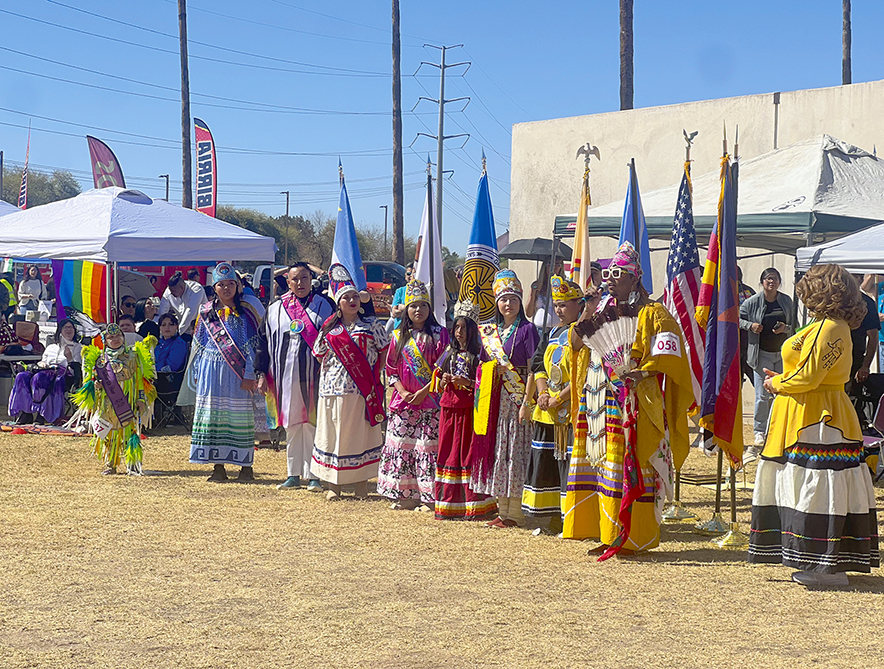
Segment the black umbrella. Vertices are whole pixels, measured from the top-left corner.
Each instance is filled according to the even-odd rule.
[[[533,238],[531,239],[519,239],[509,244],[499,252],[500,257],[515,260],[545,261],[551,258],[553,253],[552,240],[543,238]],[[556,245],[556,257],[566,260],[570,260],[572,256],[572,249],[558,239]]]

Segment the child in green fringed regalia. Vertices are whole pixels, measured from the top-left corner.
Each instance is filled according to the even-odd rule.
[[[74,420],[84,417],[88,420],[94,434],[90,443],[94,452],[105,464],[104,475],[115,474],[122,458],[124,457],[128,474],[141,475],[142,469],[141,426],[149,427],[156,392],[153,382],[156,376],[153,355],[156,339],[151,335],[130,347],[125,345],[124,334],[116,324],[110,324],[103,333],[104,351],[92,345],[83,348],[82,357],[84,384],[71,398],[79,408]]]

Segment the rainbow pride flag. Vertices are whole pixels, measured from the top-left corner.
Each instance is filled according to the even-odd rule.
[[[71,310],[75,310],[83,313],[97,323],[107,323],[106,265],[87,261],[61,260],[52,260],[52,273],[56,288],[57,304],[64,308],[67,318],[72,316]]]

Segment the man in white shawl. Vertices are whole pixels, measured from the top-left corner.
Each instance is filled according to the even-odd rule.
[[[314,274],[305,262],[295,262],[287,273],[288,292],[268,307],[259,343],[255,367],[258,374],[258,390],[268,394],[268,413],[273,413],[273,398],[278,426],[285,428],[288,466],[287,479],[277,487],[281,489],[299,488],[305,479],[308,491],[322,492],[319,479],[311,478],[310,469],[316,427],[316,410],[320,364],[313,355],[312,347],[324,322],[335,311],[332,302],[313,287]]]

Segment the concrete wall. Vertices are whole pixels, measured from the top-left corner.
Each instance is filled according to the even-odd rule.
[[[591,162],[591,193],[594,206],[624,199],[627,186],[627,163],[634,157],[642,192],[679,182],[683,168],[684,146],[682,130],[699,131],[692,152],[694,174],[718,171],[722,147],[722,128],[726,122],[731,153],[735,126],[739,126],[739,154],[745,160],[824,132],[869,151],[878,144],[884,145],[884,81],[837,87],[781,93],[778,106],[772,93],[519,124],[513,127],[510,218],[510,240],[531,237],[550,237],[555,216],[577,211],[583,161],[576,159],[577,148],[589,141],[600,148],[601,160]],[[783,291],[792,292],[793,257],[769,254],[740,262],[746,282],[756,288],[761,271],[768,266],[778,267],[784,279]],[[662,292],[667,253],[663,250],[651,253],[656,296]],[[616,247],[616,240],[597,238],[591,240],[592,257],[611,257]],[[524,282],[533,282],[536,263],[512,263]],[[738,249],[740,256],[760,252],[756,249]],[[652,247],[666,247],[663,242],[652,242]]]

